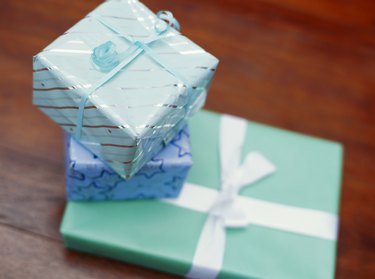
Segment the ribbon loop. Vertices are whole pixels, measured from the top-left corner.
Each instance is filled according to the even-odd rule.
[[[160,19],[159,19],[155,22],[154,27],[155,31],[159,34],[165,32],[167,30],[168,26],[168,24],[164,21]]]
[[[178,31],[180,31],[180,25],[176,18],[175,19],[171,11],[160,11],[155,15],[158,17],[159,21],[156,22],[155,26],[155,30],[157,30],[157,25],[159,25],[161,21],[165,23],[167,23],[167,25],[164,25],[164,32],[167,28],[171,27],[177,30]],[[158,33],[160,33],[159,31]]]
[[[119,59],[118,54],[116,50],[116,46],[112,41],[108,41],[104,43],[95,48],[94,49],[92,55],[91,54],[92,61],[96,69],[100,71],[107,72],[111,70],[119,64]]]

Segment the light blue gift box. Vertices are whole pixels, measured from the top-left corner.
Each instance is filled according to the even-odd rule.
[[[134,0],[124,1],[105,1],[33,58],[33,103],[66,131],[82,141],[89,150],[105,161],[117,173],[124,178],[131,178],[186,125],[187,119],[202,107],[205,101],[207,92],[217,66],[218,60],[179,32],[179,24],[171,13],[165,11],[156,15],[140,2]]]
[[[177,136],[136,174],[130,180],[124,180],[101,160],[73,138],[67,135],[66,138],[66,187],[68,200],[113,200],[144,199],[165,198],[178,196],[191,166],[192,162],[188,129],[184,128]]]

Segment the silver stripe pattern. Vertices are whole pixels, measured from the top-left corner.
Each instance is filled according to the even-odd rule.
[[[119,71],[116,76],[91,95],[85,106],[82,139],[94,144],[86,144],[87,148],[101,157],[124,178],[135,172],[161,147],[164,138],[170,140],[179,126],[185,110],[184,106],[187,100],[186,86],[153,60],[146,54],[142,54],[125,68]],[[110,40],[114,42],[120,54],[130,46],[124,42],[120,35],[113,33],[89,15],[80,21],[34,58],[33,103],[71,134],[75,131],[76,119],[81,96],[106,74],[97,70],[91,62],[90,57],[93,49],[104,42]],[[197,111],[203,102],[209,85],[217,66],[218,60],[176,31],[170,30],[162,41],[152,44],[153,51],[167,64],[186,78],[193,87],[192,100],[194,104],[187,109]],[[133,0],[123,1],[107,1],[95,10],[95,14],[104,16],[105,20],[133,39],[142,41],[153,35],[156,16],[141,3]],[[132,146],[132,152],[121,149],[117,145]],[[125,165],[113,162],[131,162]]]

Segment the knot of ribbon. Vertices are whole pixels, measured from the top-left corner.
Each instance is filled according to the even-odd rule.
[[[75,134],[75,138],[79,140],[81,137],[85,105],[91,94],[95,92],[100,87],[113,78],[119,71],[127,66],[143,52],[147,53],[154,61],[181,82],[186,89],[187,95],[187,101],[184,107],[184,119],[187,117],[192,98],[192,86],[187,79],[172,67],[167,64],[166,62],[159,58],[157,54],[149,45],[154,42],[159,40],[164,39],[168,36],[168,29],[173,28],[179,32],[180,25],[171,12],[167,11],[160,11],[156,14],[157,18],[154,24],[154,28],[155,34],[149,38],[143,41],[138,41],[116,29],[116,27],[112,26],[106,19],[94,13],[90,15],[112,32],[118,35],[122,38],[131,43],[131,45],[124,53],[117,53],[116,46],[112,41],[108,41],[94,48],[91,56],[91,60],[97,70],[107,73],[95,84],[83,92],[78,109],[76,129]]]
[[[116,50],[116,45],[111,41],[107,41],[107,42],[95,48],[94,49],[91,58],[93,62],[97,69],[104,72],[108,72],[119,64],[119,59],[118,54]]]
[[[247,163],[243,164],[233,173],[224,181],[222,181],[222,188],[212,206],[209,211],[209,215],[216,218],[220,218],[222,222],[223,226],[230,228],[239,228],[248,226],[248,221],[247,217],[243,212],[239,204],[236,202],[238,197],[239,191],[247,184],[245,180],[246,176],[246,171],[252,172]],[[254,153],[250,153],[247,158],[249,162],[253,157]]]
[[[112,41],[108,41],[94,48],[91,58],[94,65],[99,71],[107,72],[111,70],[116,67],[119,63],[121,58],[123,59],[137,49],[135,48],[131,48],[126,52],[122,54],[118,54],[116,50],[116,45]],[[122,35],[124,38],[133,43],[133,47],[142,48],[144,44],[149,44],[153,42],[162,38],[161,35],[166,32],[169,28],[173,28],[179,31],[180,29],[180,25],[178,21],[174,18],[173,14],[169,11],[160,11],[156,14],[157,18],[154,24],[154,30],[156,34],[153,38],[149,39],[144,42],[139,41],[135,41],[130,37]],[[108,26],[103,23],[103,19],[98,20],[106,26]]]

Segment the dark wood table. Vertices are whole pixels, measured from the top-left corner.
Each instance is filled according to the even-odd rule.
[[[182,25],[183,32],[222,60],[215,78],[206,107],[215,111],[229,113],[287,129],[342,142],[345,147],[345,156],[337,266],[337,278],[375,278],[375,48],[375,2],[370,0],[327,1],[265,0],[243,1],[239,0],[205,1],[157,1],[145,0],[145,4],[155,11],[162,9],[173,10]],[[1,0],[0,5],[0,123],[2,128],[0,138],[0,278],[172,278],[172,276],[114,261],[69,251],[64,248],[58,231],[65,204],[62,130],[39,111],[31,105],[32,87],[32,57],[97,5],[100,1],[73,1],[59,0],[29,1]]]

